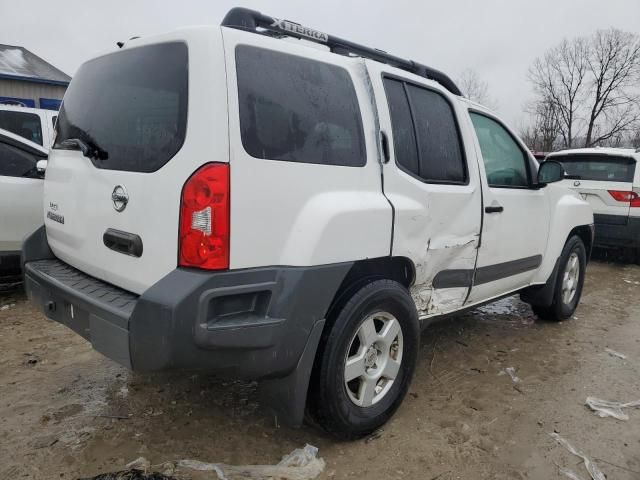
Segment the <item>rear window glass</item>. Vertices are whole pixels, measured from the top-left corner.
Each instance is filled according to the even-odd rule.
[[[85,63],[77,72],[66,93],[56,124],[57,136],[54,148],[65,148],[60,144],[68,139],[76,138],[93,147],[106,151],[107,159],[93,161],[98,168],[142,172],[153,172],[165,165],[180,149],[184,141],[186,131],[188,98],[188,52],[185,44],[176,42],[139,47],[107,55]]]
[[[318,164],[349,166],[363,166],[366,161],[363,132],[359,107],[354,87],[348,72],[344,69],[333,65],[279,52],[247,46],[237,46],[236,54],[241,135],[243,145],[247,153],[256,158]]]
[[[0,128],[6,130],[38,144],[43,146],[42,130],[40,118],[38,115],[30,113],[4,110],[0,110]]]
[[[572,155],[568,156],[554,156],[549,159],[560,162],[564,166],[565,172],[573,178],[583,180],[618,182],[633,182],[635,170],[635,161],[630,158],[605,155]]]

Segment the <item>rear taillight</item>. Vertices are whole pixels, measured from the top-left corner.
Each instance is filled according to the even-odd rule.
[[[629,203],[631,207],[640,207],[640,196],[636,192],[632,191],[626,191],[608,190],[609,194],[617,201],[627,203]]]
[[[229,165],[224,163],[209,163],[197,170],[186,182],[182,191],[180,213],[179,242],[179,266],[215,270],[229,268],[229,235],[230,231],[229,206]]]

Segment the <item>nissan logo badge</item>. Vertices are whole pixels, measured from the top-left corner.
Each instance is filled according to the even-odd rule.
[[[573,184],[576,188],[577,187],[581,185],[581,182],[576,180],[576,182],[575,180]]]
[[[125,187],[121,185],[117,185],[113,190],[111,198],[113,203],[114,209],[118,212],[122,212],[126,207],[129,201],[129,197],[127,191]]]

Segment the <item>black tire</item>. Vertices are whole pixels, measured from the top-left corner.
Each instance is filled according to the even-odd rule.
[[[359,289],[330,316],[316,359],[310,385],[309,398],[309,413],[314,422],[335,436],[345,439],[359,438],[373,432],[385,423],[395,412],[401,403],[408,389],[414,372],[419,346],[420,331],[415,304],[406,288],[394,281],[385,279],[372,282]],[[353,342],[360,342],[356,335],[361,327],[370,316],[384,312],[395,317],[401,329],[402,341],[402,355],[398,372],[387,391],[377,402],[365,407],[356,405],[352,399],[345,383],[345,363]],[[367,350],[361,344],[358,349]],[[365,381],[359,377],[355,381]]]
[[[540,318],[545,320],[558,321],[566,320],[572,317],[579,303],[583,287],[586,270],[586,250],[583,241],[577,236],[572,236],[566,243],[560,257],[558,272],[555,282],[553,300],[551,305],[546,307],[532,306],[534,313]],[[563,299],[563,279],[569,260],[574,252],[577,256],[579,264],[579,272],[577,285],[575,293],[572,299],[567,304]]]

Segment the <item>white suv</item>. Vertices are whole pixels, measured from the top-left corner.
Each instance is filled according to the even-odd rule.
[[[89,340],[98,351],[135,370],[202,369],[229,376],[260,379],[263,398],[291,423],[301,423],[305,409],[329,431],[342,436],[360,436],[377,428],[393,414],[407,391],[417,358],[421,327],[432,319],[520,291],[545,318],[568,319],[578,304],[592,240],[592,208],[568,189],[547,183],[563,179],[562,165],[548,161],[540,170],[523,142],[490,111],[463,98],[454,83],[441,72],[289,22],[244,9],[232,9],[220,27],[199,27],[127,42],[121,50],[89,60],[78,70],[64,98],[45,181],[45,227],[26,241],[23,250],[27,291],[52,319],[65,324]]]
[[[550,154],[547,158],[561,163],[567,173],[567,178],[563,183],[568,187],[576,191],[592,205],[595,221],[595,245],[609,247],[622,247],[631,250],[638,262],[640,262],[640,169],[636,167],[640,159],[640,150],[611,148],[584,148],[586,149],[565,150]]]

